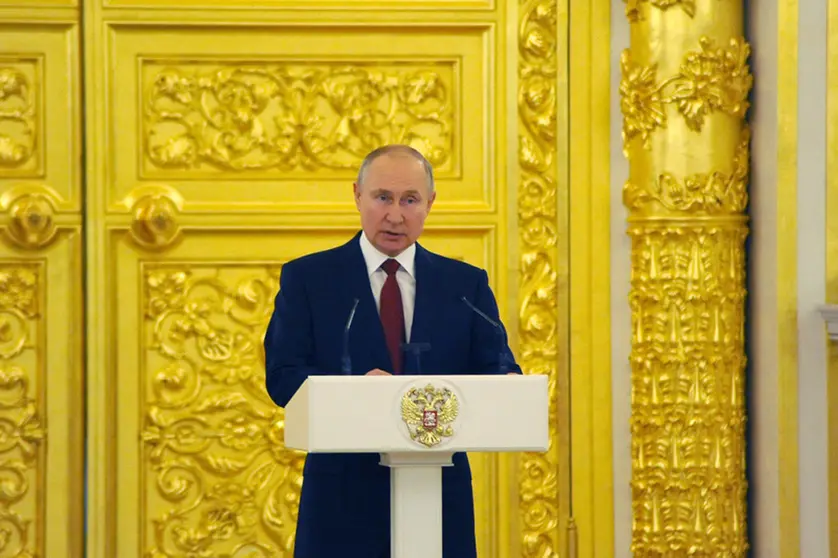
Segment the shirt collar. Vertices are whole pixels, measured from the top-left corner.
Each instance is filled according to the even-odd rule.
[[[360,236],[360,246],[367,267],[368,275],[371,276],[390,257],[378,250],[370,241],[363,231]],[[414,242],[408,248],[395,257],[402,269],[408,273],[411,277],[415,277],[414,272],[414,265],[416,246]]]

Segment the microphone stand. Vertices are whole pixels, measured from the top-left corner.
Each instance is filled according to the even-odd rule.
[[[343,342],[342,367],[341,371],[343,375],[351,375],[351,360],[349,348],[349,336],[351,325],[353,321],[356,310],[359,303],[359,299],[355,297],[353,305],[343,332]]]
[[[499,374],[505,374],[509,372],[509,369],[507,363],[507,354],[506,349],[508,345],[505,329],[499,321],[495,321],[475,306],[464,296],[460,297],[469,307],[472,310],[495,328],[499,338],[498,367]]]

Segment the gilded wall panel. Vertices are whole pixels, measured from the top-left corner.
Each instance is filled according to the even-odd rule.
[[[4,21],[0,22],[0,556],[22,558],[77,558],[83,554],[84,477],[82,319],[82,269],[80,253],[80,102],[78,25],[73,0],[0,0]]]
[[[184,198],[184,210],[293,210],[352,211],[352,199],[347,193],[359,163],[368,151],[383,143],[408,143],[422,150],[436,166],[440,196],[435,211],[490,209],[496,202],[496,180],[501,171],[494,134],[495,126],[490,83],[494,77],[488,51],[496,28],[491,24],[401,28],[398,41],[392,41],[393,30],[370,25],[317,29],[301,26],[276,27],[268,30],[117,27],[112,35],[117,72],[109,87],[114,111],[109,133],[114,150],[114,182],[110,187],[110,202],[116,210],[138,184],[162,183],[177,189]],[[118,94],[125,90],[138,90],[138,96]]]
[[[81,273],[78,231],[64,231],[53,245],[37,254],[23,255],[19,248],[0,242],[0,488],[0,556],[31,558],[45,556],[58,558],[80,556],[82,548],[83,481],[82,464],[83,454],[82,421],[69,419],[81,417],[81,348],[80,313]]]
[[[0,527],[4,535],[0,539],[0,556],[43,556],[45,539],[45,451],[47,440],[45,409],[45,363],[42,355],[46,351],[45,338],[45,296],[46,262],[0,260],[0,428],[3,434],[0,438],[0,483],[4,487],[0,494]]]
[[[39,178],[44,174],[43,150],[37,148],[44,135],[42,120],[44,114],[43,103],[43,57],[39,55],[0,55],[0,176],[7,179],[12,177]]]
[[[115,442],[96,463],[115,480],[96,485],[90,525],[99,517],[92,545],[102,556],[128,558],[197,555],[279,555],[292,546],[301,460],[281,447],[282,414],[263,394],[261,342],[283,261],[346,241],[359,227],[350,191],[356,168],[367,151],[388,141],[414,144],[434,162],[439,196],[421,242],[427,248],[486,268],[505,316],[515,308],[505,264],[509,250],[506,182],[516,147],[507,118],[516,95],[508,91],[507,43],[505,13],[467,14],[465,10],[494,8],[493,1],[396,0],[383,5],[363,1],[294,3],[277,0],[245,5],[226,2],[179,0],[177,11],[157,0],[100,0],[111,9],[91,11],[100,29],[90,46],[92,75],[102,75],[104,87],[91,90],[89,107],[92,125],[89,171],[91,260],[103,263],[90,270],[92,289],[107,289],[109,302],[91,301],[97,328],[111,332],[91,353],[104,395],[96,409],[97,448]],[[513,497],[512,456],[472,455],[479,555],[503,557],[518,545],[517,508],[505,504]],[[533,266],[527,327],[534,328],[541,312],[556,312],[553,302],[536,300],[552,276],[540,274]],[[538,62],[545,54],[540,27],[522,35],[533,75],[551,70]],[[548,112],[537,106],[541,90],[534,79],[527,102],[540,135],[551,129]],[[534,232],[555,192],[524,196],[539,203],[527,229]],[[541,156],[551,161],[555,138],[538,137]],[[553,235],[529,243],[540,254],[550,251]],[[544,347],[554,338],[549,328],[531,338]],[[534,10],[540,25],[553,16]],[[531,476],[528,495],[539,490]],[[538,532],[551,531],[547,520]]]
[[[198,264],[141,264],[145,338],[142,353],[144,394],[142,431],[145,511],[146,553],[156,558],[192,555],[207,551],[216,556],[234,556],[246,549],[261,556],[291,552],[304,454],[283,449],[283,415],[264,391],[262,338],[272,310],[272,294],[278,289],[279,263],[249,264],[203,262]]]
[[[168,61],[144,59],[140,61],[145,88],[142,103],[143,179],[198,179],[216,181],[249,174],[263,178],[292,180],[335,174],[349,180],[366,154],[384,143],[408,143],[422,152],[434,166],[437,179],[448,179],[459,176],[458,162],[462,157],[453,142],[455,135],[454,109],[458,95],[456,59],[442,60],[426,64],[419,61],[397,63],[330,61],[212,61],[175,65]]]
[[[0,189],[21,188],[36,188],[50,198],[58,211],[79,210],[80,197],[80,106],[81,98],[78,83],[79,64],[78,60],[77,27],[73,25],[44,23],[20,25],[0,24],[0,35],[3,39],[0,45]]]
[[[283,413],[265,394],[263,339],[284,261],[349,240],[356,230],[348,227],[334,230],[215,233],[189,232],[164,258],[148,259],[123,242],[118,243],[116,285],[120,308],[117,320],[119,331],[134,332],[118,338],[118,386],[115,424],[119,424],[117,455],[120,494],[116,535],[121,557],[171,558],[202,553],[214,556],[275,556],[292,551],[304,455],[284,449]],[[489,269],[495,258],[492,229],[428,229],[424,245]],[[492,492],[489,456],[475,455],[474,464],[477,517],[491,518],[488,499]],[[489,544],[492,533],[480,528],[481,548]],[[213,245],[213,258],[206,258],[206,245]]]
[[[178,7],[196,9],[260,9],[271,8],[297,10],[321,10],[325,9],[344,10],[362,9],[382,11],[387,10],[417,10],[438,9],[454,11],[459,10],[493,10],[496,6],[495,0],[386,0],[379,2],[368,0],[258,0],[244,4],[239,0],[177,0]],[[107,7],[125,7],[150,8],[171,7],[171,0],[97,0]]]
[[[75,7],[79,6],[79,0],[0,0],[0,7],[20,8],[27,10],[30,15],[33,9],[44,8],[50,8]]]

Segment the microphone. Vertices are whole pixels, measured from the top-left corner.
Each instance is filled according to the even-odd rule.
[[[496,328],[499,338],[498,369],[499,374],[504,374],[510,372],[507,363],[507,354],[506,349],[508,345],[506,335],[505,329],[499,321],[495,321],[475,306],[463,295],[461,298],[469,308],[491,325]]]
[[[351,375],[351,359],[349,349],[349,336],[351,325],[353,321],[356,310],[359,303],[359,299],[355,297],[353,305],[343,332],[343,344],[342,367],[342,374],[347,375]]]

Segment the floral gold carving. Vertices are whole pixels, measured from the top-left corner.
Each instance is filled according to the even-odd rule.
[[[419,149],[442,174],[450,171],[454,154],[454,111],[459,92],[454,90],[456,65],[452,60],[425,64],[403,63],[283,62],[162,65],[159,61],[144,60],[147,83],[143,101],[144,113],[145,170],[153,174],[219,176],[248,171],[313,174],[324,171],[353,172],[368,151],[388,143],[404,143]]]
[[[522,558],[538,558],[560,555],[559,527],[560,523],[559,476],[560,458],[556,428],[559,423],[558,396],[558,328],[559,300],[556,268],[558,229],[556,202],[558,185],[557,147],[557,43],[558,31],[557,14],[558,6],[556,0],[527,0],[520,3],[519,42],[519,76],[518,109],[520,129],[518,158],[521,172],[518,200],[518,219],[521,232],[521,303],[519,313],[520,365],[527,373],[548,375],[551,447],[544,453],[524,453],[522,459],[519,491],[522,522]]]
[[[623,0],[626,4],[626,16],[630,22],[638,22],[641,18],[641,5],[646,4],[663,11],[667,10],[674,7],[678,7],[691,18],[695,15],[696,8],[696,4],[695,0]]]
[[[37,175],[37,163],[35,156],[38,143],[39,118],[38,85],[37,81],[40,69],[40,58],[22,58],[0,57],[0,170],[8,176],[30,176]]]
[[[630,164],[630,178],[623,190],[623,201],[629,212],[628,233],[631,239],[631,356],[632,554],[637,557],[688,556],[741,558],[747,555],[745,432],[746,412],[744,388],[746,359],[744,334],[746,289],[745,244],[748,233],[747,219],[750,131],[745,120],[753,80],[748,65],[750,46],[739,37],[728,38],[717,23],[725,18],[741,21],[742,3],[715,2],[700,12],[690,9],[691,22],[671,10],[647,19],[633,29],[631,49],[622,55],[621,107],[623,115],[623,147]],[[658,82],[656,56],[674,59],[681,45],[697,43],[701,48],[684,53],[678,74]],[[683,117],[687,126],[667,126],[667,118]],[[634,62],[633,51],[648,56],[641,64]],[[634,2],[666,8],[654,2]],[[718,34],[711,38],[700,34],[705,32]]]
[[[667,125],[666,105],[674,105],[685,120],[689,128],[697,133],[701,131],[706,117],[712,112],[719,111],[742,119],[749,106],[747,98],[754,79],[746,65],[751,47],[740,38],[732,38],[725,49],[716,47],[714,41],[706,37],[700,37],[700,50],[688,52],[684,58],[678,74],[658,82],[656,64],[641,65],[634,62],[630,50],[625,50],[621,56],[622,77],[620,87],[623,128],[622,134],[624,150],[628,149],[629,142],[636,137],[640,138],[645,149],[649,149],[652,132]]]
[[[627,182],[624,188],[623,197],[624,203],[629,209],[640,212],[654,212],[656,208],[676,212],[699,212],[708,214],[741,213],[747,208],[748,198],[747,185],[749,173],[749,153],[750,129],[744,125],[740,134],[740,141],[733,159],[733,169],[729,172],[717,171],[689,176],[682,180],[668,172],[661,173],[653,184]]]
[[[41,416],[41,398],[36,391],[43,380],[35,376],[40,368],[38,352],[44,350],[41,332],[41,298],[43,267],[39,264],[1,262],[0,267],[0,487],[0,556],[31,558],[44,555],[41,546],[44,536],[44,488],[42,470],[46,439],[46,431]]]
[[[173,264],[144,264],[145,366],[143,379],[145,392],[143,442],[145,506],[143,517],[149,517],[153,526],[143,554],[151,558],[194,556],[234,557],[239,556],[267,557],[291,555],[301,486],[304,454],[284,449],[284,416],[264,391],[264,360],[262,340],[273,306],[273,294],[278,288],[279,265],[203,264],[192,266]]]

